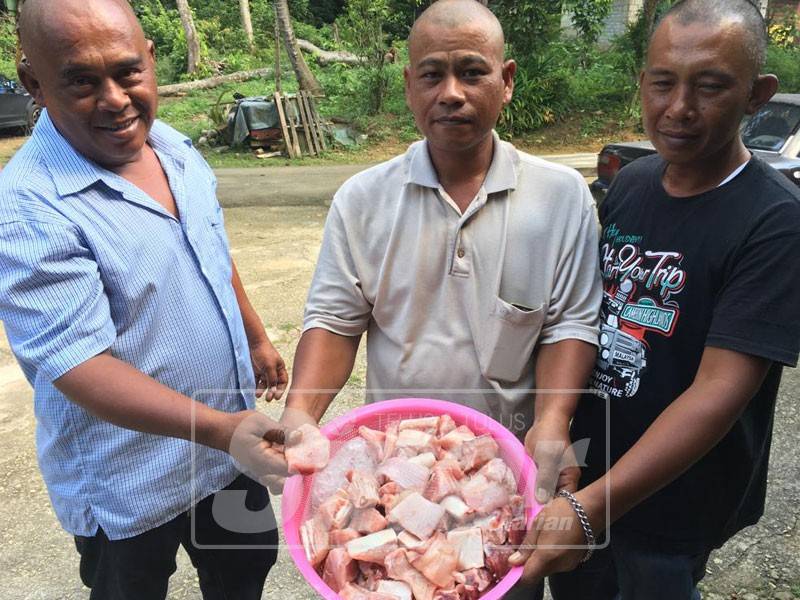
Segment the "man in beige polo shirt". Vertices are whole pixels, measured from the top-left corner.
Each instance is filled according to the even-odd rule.
[[[362,333],[367,333],[367,401],[412,395],[443,398],[467,404],[503,423],[521,437],[532,427],[534,404],[533,388],[568,390],[584,388],[595,358],[601,293],[597,254],[597,229],[594,204],[583,178],[573,170],[521,153],[492,132],[503,106],[511,100],[516,64],[503,58],[504,39],[500,24],[489,10],[474,0],[439,0],[416,21],[409,40],[410,63],[405,72],[407,101],[426,140],[413,144],[405,154],[352,177],[335,195],[327,220],[323,244],[307,302],[304,329],[295,358],[293,388],[287,400],[287,413],[299,410],[319,421],[336,393],[311,390],[339,390],[349,379]],[[560,393],[536,397],[537,423],[526,440],[568,440],[568,422],[547,416],[572,413],[551,409],[577,402],[578,394]],[[545,501],[555,487],[559,469],[545,468],[539,480]],[[575,488],[577,469],[563,472],[560,484]],[[542,463],[558,465],[552,457]]]

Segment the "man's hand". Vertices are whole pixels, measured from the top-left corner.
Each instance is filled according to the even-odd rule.
[[[569,420],[565,418],[544,418],[537,419],[525,437],[525,446],[528,453],[533,459],[537,469],[535,494],[537,501],[541,504],[546,504],[554,495],[558,491],[562,489],[572,492],[576,492],[580,475],[580,470],[570,442],[569,429]]]
[[[228,453],[234,458],[243,472],[249,476],[265,485],[268,477],[285,477],[287,473],[286,462],[282,447],[289,434],[284,426],[263,414],[256,411],[244,411],[231,414],[233,428],[228,449]]]
[[[284,446],[291,446],[299,442],[301,437],[297,429],[302,425],[308,423],[317,425],[316,420],[307,413],[301,410],[286,407],[280,419],[280,427],[284,433]],[[277,468],[258,479],[262,484],[269,488],[270,492],[276,495],[282,494],[283,489],[288,472],[288,467],[283,447],[279,447],[280,452],[269,456],[277,462]]]
[[[548,575],[571,570],[578,566],[587,552],[585,535],[577,515],[568,501],[564,498],[555,498],[535,518],[522,545],[508,560],[514,566],[524,565],[522,583],[526,586],[535,586]],[[587,506],[579,492],[576,497],[589,512]],[[595,524],[593,517],[589,514],[590,523]]]
[[[269,340],[265,339],[250,347],[250,351],[256,385],[256,397],[260,398],[266,391],[265,401],[281,398],[288,383],[288,373],[283,359]]]

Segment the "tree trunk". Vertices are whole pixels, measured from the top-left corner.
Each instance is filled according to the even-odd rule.
[[[243,28],[245,32],[251,54],[255,52],[255,45],[254,36],[249,3],[249,0],[239,0],[240,11]]]
[[[177,6],[187,42],[188,55],[187,68],[187,75],[196,72],[200,57],[200,47],[190,7],[187,0],[176,0]]]
[[[320,85],[313,75],[305,62],[297,43],[292,26],[287,0],[274,0],[283,39],[285,47],[297,79],[300,89],[304,90],[316,95],[322,94],[322,89]]]
[[[174,96],[201,89],[209,89],[223,84],[244,81],[252,79],[272,77],[274,72],[272,68],[268,67],[253,70],[245,71],[198,80],[184,83],[159,86],[157,89],[159,96]]]
[[[334,63],[342,63],[350,65],[357,65],[365,63],[365,60],[351,53],[342,51],[327,51],[320,48],[308,41],[298,38],[297,42],[300,49],[311,54],[320,65],[326,65]]]

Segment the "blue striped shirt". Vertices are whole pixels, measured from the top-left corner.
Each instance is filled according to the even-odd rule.
[[[178,209],[178,220],[135,185],[83,157],[60,135],[45,110],[32,136],[0,174],[0,317],[4,322],[11,347],[34,392],[38,459],[56,514],[68,533],[93,536],[100,525],[110,539],[131,537],[165,523],[190,507],[191,503],[229,484],[238,472],[227,454],[185,441],[123,429],[96,418],[61,394],[51,383],[71,369],[105,350],[169,387],[228,413],[253,407],[254,380],[246,336],[231,281],[231,260],[213,173],[188,139],[161,122],[155,121],[148,140],[163,166]]]

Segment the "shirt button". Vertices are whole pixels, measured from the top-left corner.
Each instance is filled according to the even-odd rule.
[[[457,254],[458,258],[463,258],[465,255],[465,251],[462,247],[457,250]]]

